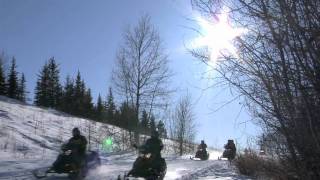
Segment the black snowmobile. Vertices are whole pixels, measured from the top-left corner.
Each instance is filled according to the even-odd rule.
[[[132,168],[124,177],[125,180],[131,179],[131,177],[136,178],[143,178],[147,180],[162,180],[164,177],[166,173],[167,168],[166,163],[164,158],[160,157],[156,157],[147,151],[147,149],[144,145],[139,147],[135,147],[137,148],[139,152],[139,156],[138,157],[135,161]],[[117,179],[121,179],[120,177]]]
[[[62,158],[61,159],[58,163],[53,165],[53,166],[46,168],[37,169],[32,172],[36,178],[40,179],[48,176],[48,174],[67,174],[70,180],[78,180],[84,178],[87,174],[90,169],[93,169],[101,165],[101,161],[99,155],[96,151],[89,151],[86,153],[84,161],[80,168],[77,168],[77,167],[72,157],[72,151],[68,149],[67,150],[65,145],[61,146],[61,151],[58,158]]]
[[[193,158],[191,157],[192,160],[195,160],[195,158],[202,160],[208,160],[209,158],[209,154],[205,149],[199,148],[196,153],[195,157]]]
[[[225,149],[222,156],[223,158],[227,158],[230,162],[231,161],[235,158],[236,152],[231,149]]]
[[[236,154],[236,147],[233,140],[231,139],[229,139],[227,143],[227,144],[224,145],[225,150],[224,151],[222,155],[223,158],[227,158],[229,161],[230,162],[235,158]]]

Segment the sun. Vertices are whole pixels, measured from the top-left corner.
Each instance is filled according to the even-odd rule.
[[[193,48],[208,48],[210,55],[210,59],[209,63],[213,66],[217,63],[217,59],[220,57],[222,52],[227,52],[231,54],[236,55],[236,49],[233,45],[233,41],[236,37],[240,36],[247,31],[243,28],[236,28],[232,26],[229,20],[228,8],[223,8],[221,12],[215,17],[217,18],[212,18],[212,21],[207,20],[199,16],[196,17],[196,21],[200,27],[199,36],[192,41]]]

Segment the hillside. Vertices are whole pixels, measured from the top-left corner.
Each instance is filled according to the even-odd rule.
[[[74,117],[51,109],[40,108],[35,106],[24,104],[18,101],[1,96],[0,99],[0,148],[3,153],[11,154],[15,156],[24,156],[24,158],[42,158],[49,155],[56,154],[59,149],[60,145],[71,137],[71,129],[77,126],[81,131],[90,141],[90,148],[95,150],[116,151],[127,149],[128,145],[128,141],[124,141],[123,137],[127,136],[128,132],[120,128],[96,122],[81,118]],[[108,147],[103,147],[101,142],[103,142],[105,138],[109,138],[113,140],[113,144]]]
[[[73,127],[79,127],[83,133],[91,142],[91,148],[100,152],[102,162],[102,166],[89,174],[86,179],[94,180],[107,179],[114,179],[119,175],[123,174],[130,169],[137,155],[136,152],[129,149],[128,132],[120,128],[80,118],[73,117],[63,113],[50,109],[41,108],[26,104],[4,97],[0,97],[0,179],[34,179],[31,173],[32,169],[50,166],[56,157],[61,144],[71,137],[71,131]],[[206,161],[193,161],[188,158],[192,155],[187,155],[180,157],[176,156],[173,152],[174,143],[170,140],[164,140],[165,149],[162,154],[166,160],[168,169],[165,179],[248,179],[237,174],[234,167],[229,165],[227,161],[217,161],[217,157],[221,155],[221,152],[210,150],[210,160]],[[107,138],[111,138],[114,143],[108,147],[104,147],[102,142]],[[53,176],[46,179],[66,179],[66,177],[60,176]],[[142,143],[147,137],[141,135]]]

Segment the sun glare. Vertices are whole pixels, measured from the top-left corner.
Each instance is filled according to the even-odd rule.
[[[245,32],[245,29],[241,28],[235,28],[230,25],[228,10],[225,8],[218,14],[216,19],[212,19],[212,21],[209,21],[199,16],[196,19],[200,27],[200,31],[201,35],[192,41],[192,47],[197,48],[207,47],[210,53],[210,59],[209,63],[213,66],[216,64],[217,60],[221,55],[222,51],[225,51],[234,55],[236,55],[236,50],[232,42],[235,38],[239,36]]]

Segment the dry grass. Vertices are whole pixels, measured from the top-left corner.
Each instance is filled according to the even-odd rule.
[[[290,180],[297,179],[287,173],[290,172],[277,161],[273,159],[269,159],[258,155],[254,152],[252,151],[247,152],[249,153],[244,154],[240,154],[235,160],[235,164],[241,174],[249,176],[256,179],[281,180]]]

